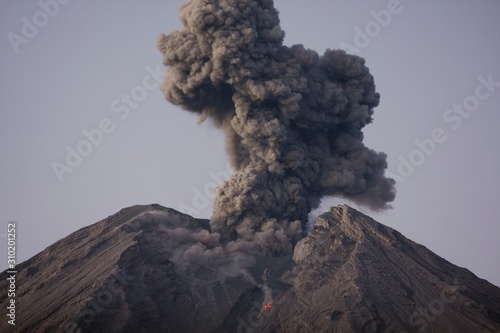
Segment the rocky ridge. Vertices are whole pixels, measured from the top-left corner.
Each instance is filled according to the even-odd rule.
[[[95,224],[81,229],[59,241],[17,267],[16,316],[15,332],[400,332],[500,332],[500,289],[463,268],[454,265],[392,229],[345,205],[336,207],[319,216],[314,227],[295,247],[293,255],[278,257],[261,257],[243,274],[219,278],[206,269],[192,270],[188,274],[177,267],[169,244],[172,240],[169,231],[180,226],[193,232],[209,231],[208,221],[195,218],[158,205],[145,205],[126,208]],[[0,273],[0,290],[7,290],[7,271]],[[6,293],[1,293],[0,304],[5,313],[8,301]],[[7,332],[12,329],[4,319],[0,324],[0,331]]]

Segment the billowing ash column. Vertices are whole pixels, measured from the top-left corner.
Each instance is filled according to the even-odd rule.
[[[283,45],[284,32],[280,28],[278,14],[271,0],[192,0],[181,7],[181,19],[184,29],[158,37],[158,49],[162,52],[167,74],[162,89],[168,101],[200,115],[201,119],[211,118],[225,133],[227,151],[234,173],[217,191],[211,223],[212,229],[220,233],[226,241],[237,240],[239,245],[262,249],[275,253],[289,253],[294,238],[300,234],[310,212],[324,195],[344,196],[375,209],[386,209],[395,196],[394,180],[385,177],[386,155],[367,148],[363,143],[363,127],[372,121],[373,108],[379,104],[379,95],[375,90],[374,80],[362,58],[337,50],[327,50],[322,56],[299,45],[288,47]]]

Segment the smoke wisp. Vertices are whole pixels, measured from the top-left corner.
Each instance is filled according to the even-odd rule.
[[[308,213],[318,205],[322,196],[329,195],[345,197],[374,209],[386,209],[395,197],[395,181],[383,175],[387,165],[385,154],[373,151],[363,144],[363,127],[372,121],[373,109],[380,103],[373,78],[361,57],[347,54],[340,50],[328,50],[321,56],[301,45],[285,46],[283,42],[285,36],[272,0],[190,0],[180,8],[180,16],[183,29],[159,36],[157,46],[163,55],[163,62],[167,67],[167,74],[162,89],[168,101],[186,110],[199,114],[201,120],[210,119],[225,132],[226,149],[234,174],[217,189],[211,226],[230,247],[277,254],[291,253],[294,242],[300,235],[307,221]]]

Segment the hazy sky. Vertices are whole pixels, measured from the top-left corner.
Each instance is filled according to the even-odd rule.
[[[115,1],[97,2],[41,0],[0,2],[1,49],[0,110],[0,241],[4,256],[7,221],[18,221],[18,261],[24,261],[66,235],[131,205],[156,203],[203,217],[210,217],[213,185],[228,173],[222,134],[207,123],[197,125],[195,116],[167,103],[159,89],[161,55],[156,49],[156,36],[180,28],[177,9],[183,1]],[[392,210],[380,213],[361,210],[455,264],[467,268],[480,277],[500,286],[500,152],[496,145],[500,140],[500,22],[500,1],[469,1],[306,1],[276,0],[287,45],[300,43],[322,54],[326,48],[343,48],[365,57],[381,96],[381,102],[374,115],[374,123],[365,128],[365,145],[388,154],[389,172],[397,178],[398,195]],[[323,209],[346,201],[331,198],[323,200]]]

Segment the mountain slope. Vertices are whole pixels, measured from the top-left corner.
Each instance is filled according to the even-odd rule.
[[[222,276],[202,265],[185,266],[175,258],[183,248],[180,239],[188,236],[180,231],[207,236],[209,228],[208,220],[198,220],[160,205],[131,206],[97,223],[73,233],[17,267],[16,332],[496,332],[500,331],[500,289],[463,268],[457,267],[391,229],[347,206],[336,207],[318,217],[316,225],[295,247],[293,256],[258,258],[244,270]],[[0,273],[0,289],[7,290],[7,272]],[[9,299],[3,292],[0,296],[0,305],[5,312]],[[12,328],[5,320],[0,323],[0,331],[9,332]]]
[[[297,244],[294,254],[296,265],[286,280],[293,286],[284,296],[282,304],[263,326],[264,331],[273,330],[280,332],[299,331],[296,327],[304,327],[303,331],[334,332],[498,332],[500,328],[500,289],[486,281],[478,278],[468,270],[458,267],[439,257],[424,247],[409,240],[396,231],[379,223],[347,206],[340,206],[320,216],[311,232]],[[278,320],[286,316],[288,320]]]

